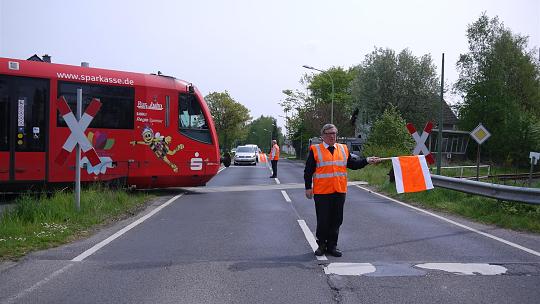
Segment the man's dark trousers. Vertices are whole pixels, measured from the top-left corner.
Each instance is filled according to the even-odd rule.
[[[316,235],[318,244],[324,246],[325,244],[328,250],[336,247],[339,233],[339,229],[343,221],[343,210],[346,194],[344,193],[334,193],[330,194],[315,194],[314,197],[317,221]]]
[[[277,164],[278,160],[271,160],[272,171],[273,171],[272,177],[277,177]]]

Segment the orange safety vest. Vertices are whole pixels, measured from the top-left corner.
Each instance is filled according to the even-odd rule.
[[[336,143],[334,146],[335,147],[333,155],[322,143],[310,146],[316,163],[316,169],[313,175],[313,194],[329,194],[337,192],[342,193],[347,193],[347,161],[349,153],[348,148],[346,145]]]
[[[271,156],[270,155],[271,159],[272,160],[279,160],[279,157],[280,151],[279,147],[276,143],[272,148],[272,149],[271,153],[273,154],[273,159],[271,154]]]

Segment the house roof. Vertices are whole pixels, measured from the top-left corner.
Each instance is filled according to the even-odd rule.
[[[43,60],[36,54],[35,54],[33,55],[29,58],[26,60],[35,61],[43,62]]]
[[[450,107],[446,101],[443,106],[443,121],[445,125],[457,125],[459,120]]]

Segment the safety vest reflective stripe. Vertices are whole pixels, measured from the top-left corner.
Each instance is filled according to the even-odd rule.
[[[341,151],[342,155],[346,155],[345,152],[344,145],[340,144],[337,144],[337,145]],[[345,158],[345,167],[346,165],[347,155]]]
[[[313,174],[313,178],[329,178],[333,177],[342,176],[346,177],[347,175],[347,173],[339,172],[335,172],[333,173],[327,173],[319,174],[315,173]]]
[[[317,163],[317,167],[332,166],[346,166],[346,162],[340,161],[331,161],[327,162]]]
[[[317,167],[330,166],[334,165],[335,166],[346,166],[346,161],[341,161],[337,160],[331,161],[323,161],[320,145],[316,145],[315,147],[317,150],[318,160],[319,160],[316,164]],[[339,147],[342,152],[342,154],[345,154],[343,147],[340,144],[336,144],[336,146],[340,146]]]
[[[320,163],[324,163],[321,150],[321,145],[323,144],[318,144],[314,146],[316,148],[318,157],[317,165],[318,167]]]

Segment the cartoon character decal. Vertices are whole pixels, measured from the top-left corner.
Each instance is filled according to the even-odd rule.
[[[130,141],[130,144],[134,146],[136,144],[146,145],[150,147],[150,148],[159,159],[161,159],[166,163],[172,168],[174,172],[178,172],[178,167],[167,158],[167,155],[173,155],[180,150],[184,148],[184,144],[179,144],[175,148],[171,150],[170,145],[172,140],[171,136],[164,137],[158,132],[154,134],[154,132],[150,127],[145,127],[142,132],[143,141]]]

